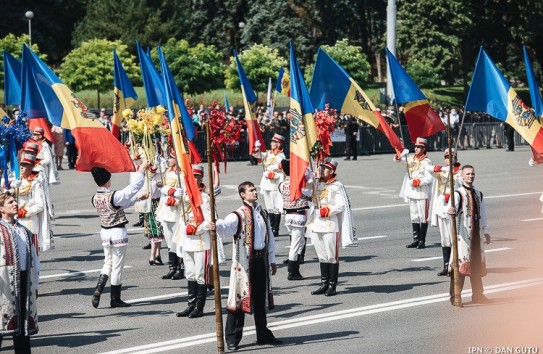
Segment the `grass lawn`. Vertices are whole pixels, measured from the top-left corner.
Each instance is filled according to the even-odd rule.
[[[459,86],[449,86],[431,89],[422,90],[431,102],[432,106],[436,109],[440,107],[462,107],[465,101],[465,97],[463,87]],[[216,90],[200,95],[186,95],[191,105],[196,106],[200,104],[210,105],[214,101],[220,104],[224,104],[224,95],[225,91],[230,104],[236,107],[243,107],[243,101],[241,95],[241,91],[227,89],[225,90]],[[94,110],[98,108],[96,91],[86,90],[77,93],[77,96],[89,107]],[[378,85],[371,85],[371,87],[364,89],[366,93],[377,106],[380,106],[379,101],[380,92]],[[111,108],[113,103],[113,97],[112,93],[100,94],[100,106],[104,107]],[[134,107],[146,107],[145,94],[144,87],[136,87],[135,89],[139,97]],[[276,107],[288,107],[289,103],[288,97],[278,94],[277,96]],[[530,103],[529,90],[526,88],[517,88],[516,91],[526,103]],[[266,104],[266,92],[258,93],[259,102],[262,106]],[[3,90],[0,90],[0,101],[3,101]]]

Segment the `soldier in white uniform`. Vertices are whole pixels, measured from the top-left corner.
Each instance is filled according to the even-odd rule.
[[[175,154],[171,152],[167,162],[168,166],[164,174],[165,185],[161,190],[161,195],[159,205],[156,211],[156,219],[162,223],[164,238],[168,247],[169,269],[168,273],[162,276],[162,279],[168,279],[177,280],[184,279],[184,267],[182,258],[178,257],[172,243],[176,221],[182,217],[181,205],[179,197],[182,193],[178,182],[182,179],[178,175],[178,170],[176,166]],[[179,190],[177,198],[173,195]]]
[[[311,292],[312,296],[323,294],[327,296],[335,296],[338,278],[339,264],[338,246],[340,241],[343,248],[355,244],[355,231],[352,221],[349,200],[342,183],[338,181],[336,176],[337,162],[333,159],[328,158],[320,164],[320,179],[317,185],[317,204],[312,209],[306,226],[307,232],[311,234],[311,238],[319,259],[321,275],[321,286],[316,290]]]
[[[448,213],[448,205],[450,197],[449,164],[449,157],[452,150],[453,158],[454,189],[460,188],[462,182],[461,173],[461,165],[457,160],[457,156],[454,149],[446,149],[444,156],[445,166],[441,166],[437,165],[430,169],[430,173],[435,179],[432,191],[431,218],[431,226],[440,228],[441,242],[444,266],[442,271],[437,276],[444,276],[448,274],[448,268],[452,245],[450,217]]]
[[[211,215],[210,198],[205,190],[205,186],[202,182],[203,178],[203,167],[199,165],[193,166],[193,174],[200,189],[203,203],[201,209],[204,217],[204,221],[198,225],[195,224],[194,214],[190,206],[189,198],[185,195],[186,207],[186,214],[188,221],[185,225],[181,243],[185,268],[186,276],[188,283],[188,305],[185,310],[176,314],[177,317],[181,317],[198,318],[204,315],[203,310],[206,301],[208,268],[211,257],[211,244],[210,229]],[[183,231],[183,226],[181,225],[180,231]]]
[[[405,175],[399,197],[403,197],[405,201],[409,203],[411,220],[413,231],[413,242],[405,247],[410,248],[414,248],[421,249],[425,248],[426,235],[428,227],[428,215],[431,192],[431,186],[433,179],[429,172],[432,162],[427,157],[426,146],[427,140],[420,137],[416,139],[415,148],[415,154],[411,156],[406,148],[399,156],[395,155],[394,160],[398,162],[407,163],[407,171]]]
[[[261,179],[260,186],[260,193],[262,194],[264,201],[264,206],[268,212],[274,236],[277,237],[279,232],[281,215],[280,212],[282,205],[282,197],[278,190],[278,185],[284,180],[284,175],[279,166],[280,162],[285,158],[282,147],[285,138],[279,134],[275,134],[271,141],[271,149],[264,153],[262,153],[262,160],[265,170]]]
[[[100,222],[101,230],[100,235],[104,252],[104,263],[92,300],[93,307],[97,308],[104,288],[109,278],[111,278],[111,296],[110,307],[127,307],[131,305],[121,300],[122,272],[124,264],[128,240],[128,235],[125,226],[128,222],[123,209],[133,206],[136,201],[136,196],[144,183],[144,171],[150,166],[146,160],[138,167],[138,171],[130,185],[119,191],[113,191],[109,189],[111,185],[111,174],[106,169],[98,167],[92,167],[91,172],[98,187],[96,194],[92,197],[92,204],[96,209],[100,218]]]

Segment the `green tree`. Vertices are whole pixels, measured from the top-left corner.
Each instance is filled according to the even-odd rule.
[[[116,49],[119,58],[129,78],[133,84],[141,84],[139,67],[135,63],[135,57],[127,52],[127,46],[120,41],[110,41],[103,39],[97,39],[84,42],[80,46],[69,53],[64,59],[60,69],[60,79],[74,91],[89,90],[87,89],[96,90],[98,95],[98,105],[100,105],[99,94],[113,91],[113,49]]]
[[[358,46],[350,45],[348,39],[343,39],[337,41],[333,46],[323,45],[322,48],[325,51],[348,72],[359,85],[368,82],[371,78],[371,67],[368,61],[366,54],[363,52],[362,47]],[[311,74],[312,72],[312,66],[311,68]]]
[[[470,32],[473,25],[473,20],[469,4],[462,0],[431,0],[405,1],[399,2],[398,11],[398,59],[412,69],[413,74],[419,75],[419,79],[424,76],[435,77],[451,82],[457,77],[460,69],[458,64],[461,53],[462,40],[466,34]],[[410,65],[410,61],[417,62]]]
[[[223,82],[222,77],[224,73],[223,55],[214,45],[205,45],[200,43],[195,46],[191,46],[187,40],[181,40],[177,41],[172,38],[162,47],[167,61],[177,84],[182,90],[183,94],[198,94],[202,93],[223,87]],[[152,57],[157,61],[157,52],[155,48],[152,52]]]
[[[266,45],[256,44],[248,49],[241,52],[238,56],[240,61],[253,89],[257,92],[263,92],[267,90],[268,82],[269,78],[275,79],[278,74],[279,68],[287,66],[287,61],[279,55],[277,50],[272,49]],[[225,74],[225,84],[228,89],[240,88],[240,83],[235,58],[231,56],[230,62]]]
[[[22,48],[23,44],[28,44],[29,38],[27,34],[24,34],[18,37],[11,33],[0,39],[0,54],[5,50],[18,59],[21,59],[22,55]],[[47,55],[39,52],[38,44],[33,43],[31,48],[43,61],[47,60]],[[4,71],[0,69],[0,87],[3,87],[4,81]],[[3,67],[3,55],[0,55],[0,66]]]

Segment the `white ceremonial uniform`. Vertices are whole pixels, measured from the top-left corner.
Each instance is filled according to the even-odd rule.
[[[164,173],[165,186],[161,188],[161,192],[159,204],[155,213],[157,220],[162,224],[164,237],[170,253],[176,251],[172,246],[172,241],[174,234],[175,223],[181,218],[181,209],[179,201],[179,198],[176,198],[176,204],[171,206],[166,205],[168,198],[173,196],[168,195],[169,191],[172,189],[178,188],[178,178],[175,168],[170,168]]]
[[[285,158],[282,148],[275,150],[271,150],[262,153],[262,160],[265,171],[263,173],[260,184],[260,192],[263,197],[265,209],[270,213],[279,214],[282,204],[282,199],[281,195],[278,191],[278,186],[284,179],[284,174],[279,167],[279,163]]]
[[[431,159],[427,158],[427,153],[425,153],[421,156],[409,155],[407,158],[408,172],[404,177],[400,193],[400,197],[404,198],[404,201],[409,203],[410,209],[410,217],[412,223],[428,223],[429,200],[431,193],[433,179],[429,172],[432,165]],[[405,164],[406,162],[405,158],[397,159],[399,158],[394,157],[394,161]],[[413,186],[413,180],[417,180],[421,183],[418,187]]]
[[[49,233],[42,234],[43,229],[41,225],[45,222],[44,207],[45,209],[43,187],[38,177],[38,174],[32,174],[31,176],[25,179],[21,180],[21,184],[19,188],[18,201],[19,210],[23,210],[26,212],[23,218],[19,218],[19,223],[24,226],[32,232],[42,250],[46,250],[50,248],[50,242]]]

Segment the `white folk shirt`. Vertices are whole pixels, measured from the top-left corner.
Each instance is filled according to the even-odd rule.
[[[266,224],[260,212],[261,206],[256,202],[253,209],[254,231],[254,241],[253,246],[254,250],[263,250],[265,247]],[[239,219],[236,213],[230,213],[223,219],[216,220],[216,229],[217,233],[223,240],[228,237],[234,236],[238,230]],[[268,232],[268,251],[271,263],[275,263],[275,240],[272,232]]]
[[[306,228],[314,232],[323,233],[333,233],[340,232],[339,215],[346,209],[346,205],[344,199],[341,195],[340,187],[338,184],[341,182],[336,181],[334,176],[328,183],[323,182],[319,182],[317,186],[317,197],[321,207],[328,207],[330,210],[329,216],[324,218],[320,216],[320,209],[315,206],[315,207],[306,225]]]

